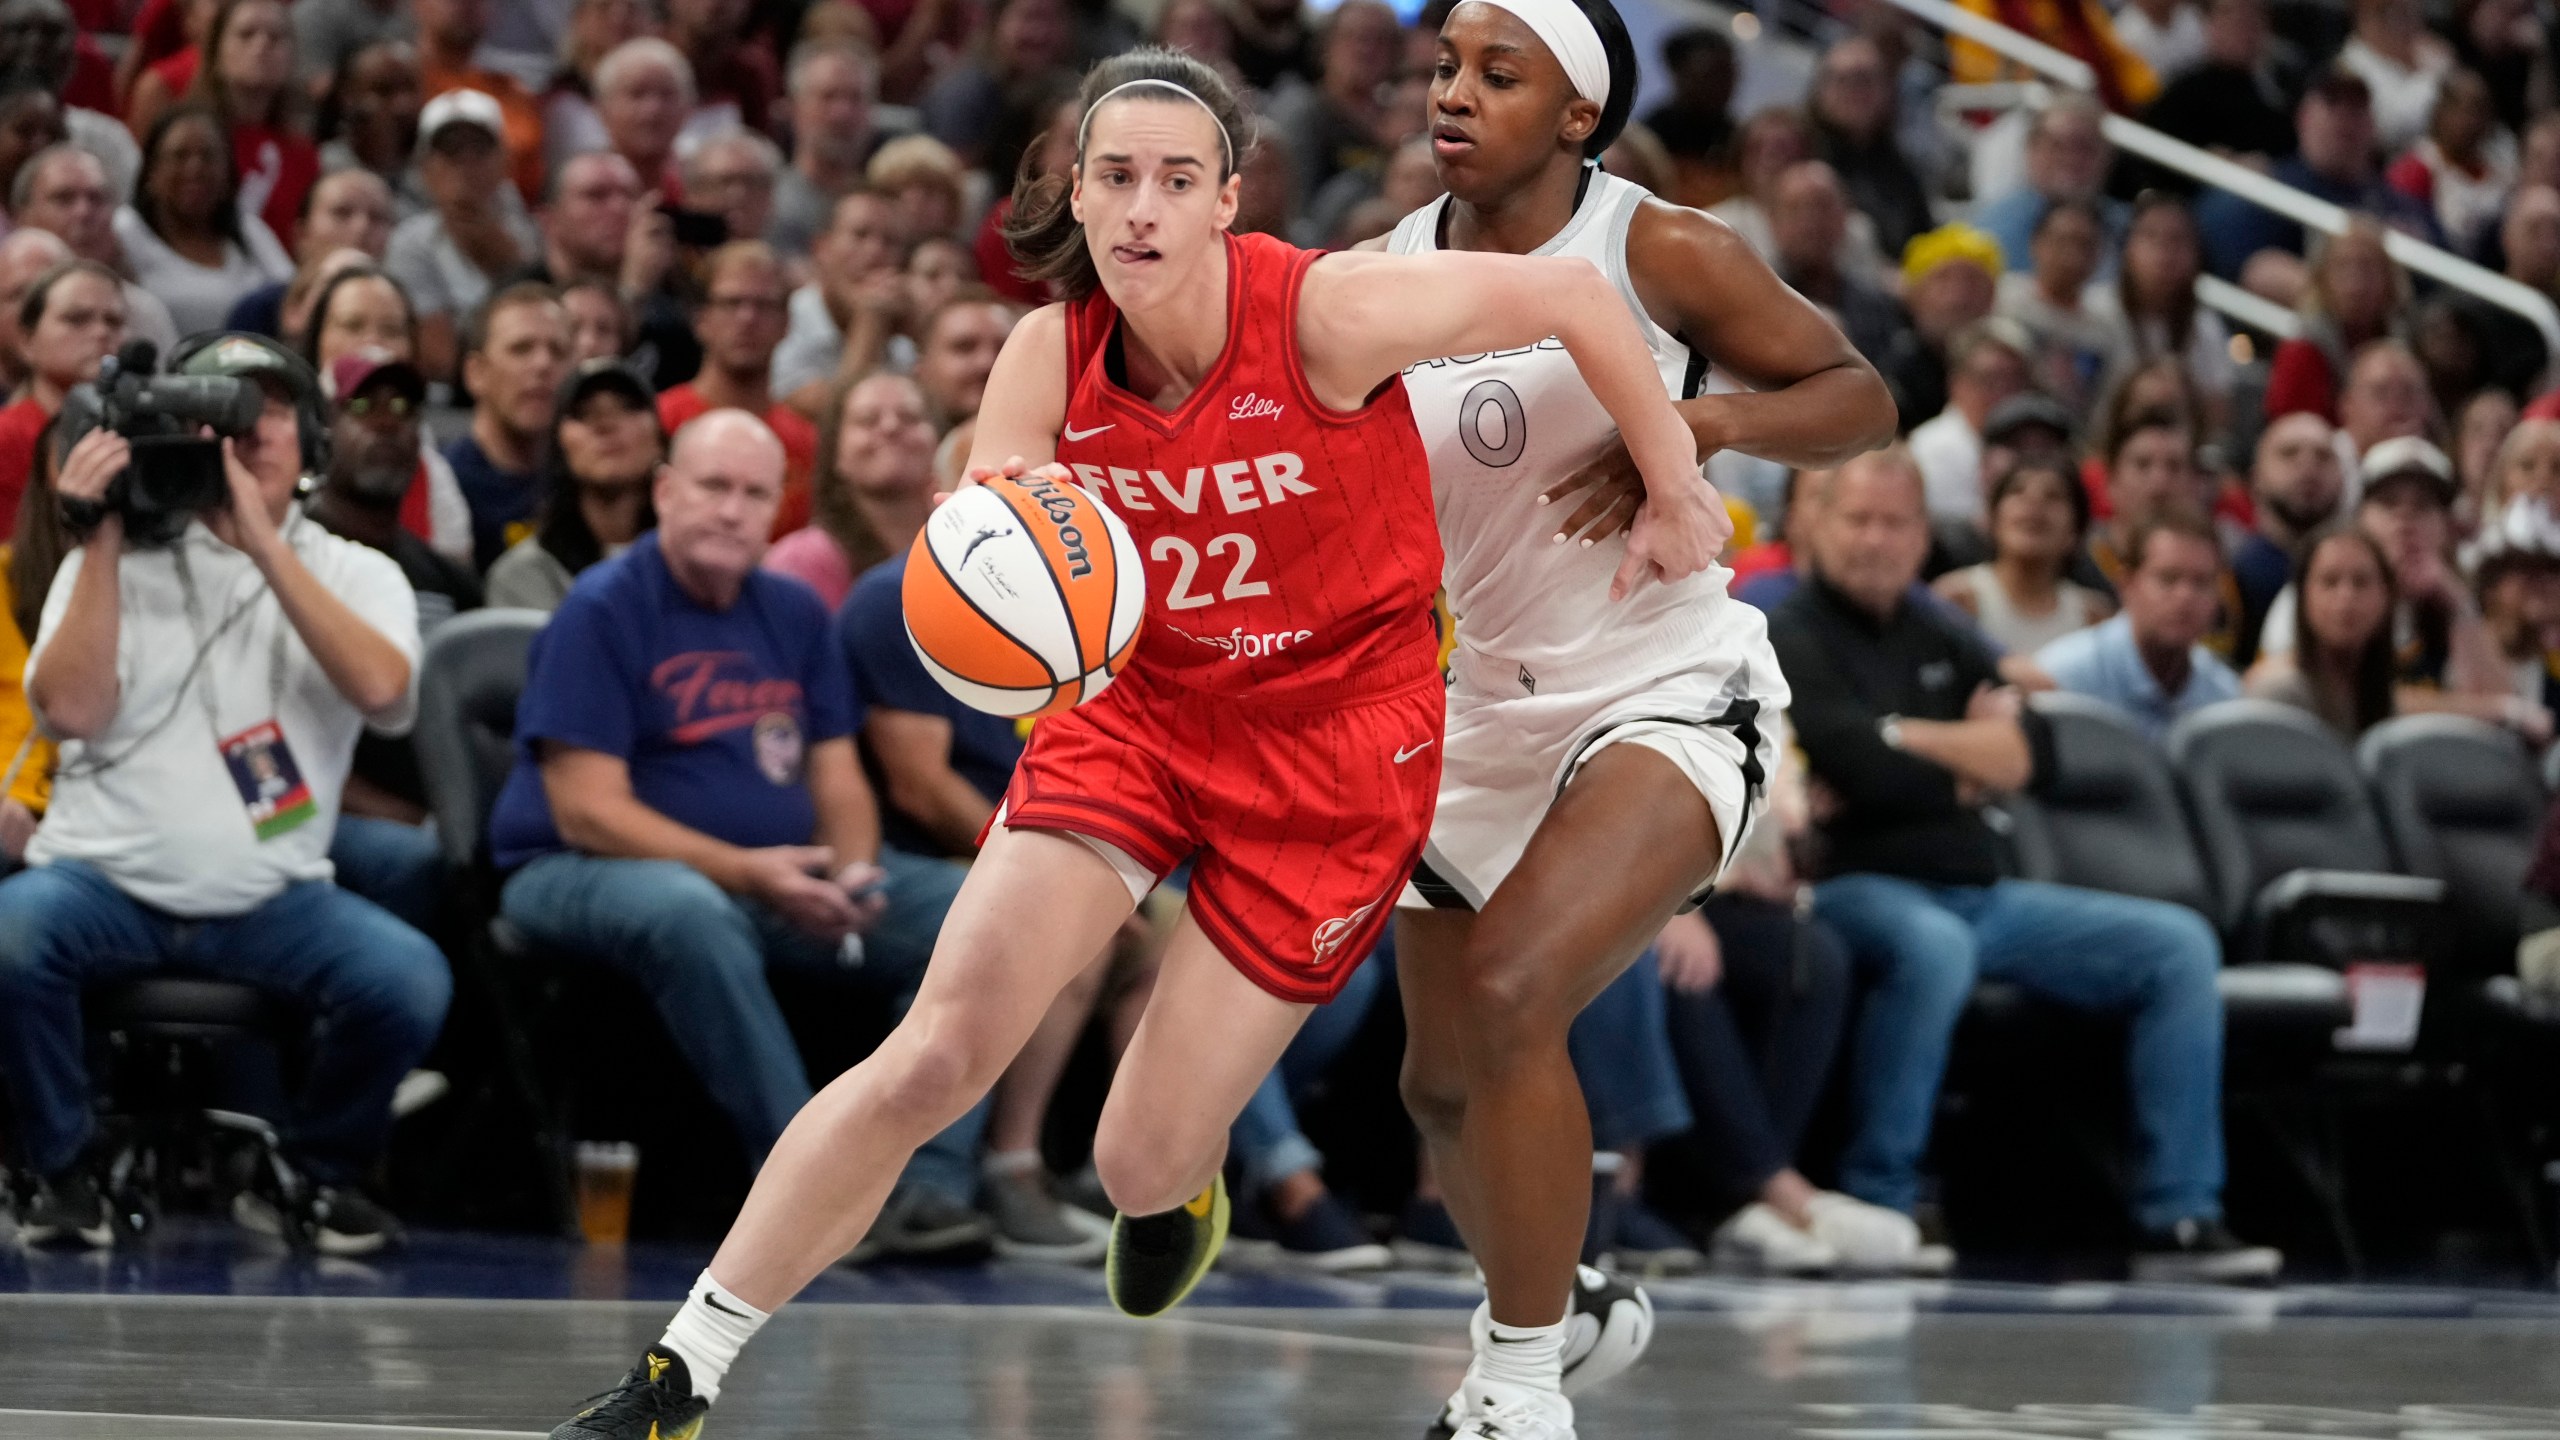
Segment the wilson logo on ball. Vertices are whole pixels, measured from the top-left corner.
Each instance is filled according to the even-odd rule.
[[[1037,474],[1019,479],[999,479],[963,490],[938,507],[915,541],[901,589],[908,635],[925,667],[946,690],[973,708],[1003,716],[1036,715],[1070,707],[1101,693],[1133,655],[1145,602],[1143,566],[1124,524],[1092,494],[1052,475]]]

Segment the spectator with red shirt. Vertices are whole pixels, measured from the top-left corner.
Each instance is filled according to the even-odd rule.
[[[2341,234],[2323,239],[2312,248],[2303,302],[2304,335],[2282,342],[2274,353],[2263,408],[2268,419],[2303,410],[2337,424],[2339,391],[2351,357],[2364,345],[2392,334],[2411,293],[2408,280],[2386,254],[2382,226],[2360,216]]]
[[[772,358],[785,333],[789,288],[782,264],[770,245],[747,239],[722,246],[706,259],[703,269],[704,298],[694,320],[703,348],[702,368],[693,380],[659,393],[658,412],[666,432],[673,435],[697,416],[714,409],[734,408],[762,418],[781,443],[786,460],[785,483],[773,533],[777,538],[805,526],[811,513],[810,484],[816,463],[817,433],[808,420],[773,393]]]
[[[36,442],[72,387],[95,379],[100,362],[124,341],[125,315],[120,277],[93,261],[71,259],[56,265],[30,287],[17,316],[30,372],[19,399],[0,412],[0,542],[13,532],[21,493],[34,464]]]
[[[665,37],[692,62],[699,115],[718,126],[717,111],[728,110],[727,121],[761,133],[771,130],[771,104],[781,94],[781,78],[770,44],[762,35],[748,37],[751,0],[665,0]]]
[[[240,200],[244,211],[256,212],[278,236],[293,234],[305,197],[320,174],[318,148],[303,128],[294,84],[295,42],[284,0],[225,0],[210,31],[203,63],[187,95],[206,105],[227,124],[240,180]]]
[[[118,74],[118,92],[127,126],[137,138],[148,133],[160,115],[191,91],[200,66],[204,46],[223,0],[180,0],[163,11],[156,5],[147,6]],[[169,48],[159,46],[173,22],[181,43]]]

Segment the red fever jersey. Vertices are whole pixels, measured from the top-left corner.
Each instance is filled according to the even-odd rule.
[[[1315,254],[1258,234],[1229,238],[1228,344],[1222,356],[1180,409],[1163,413],[1110,378],[1108,364],[1118,312],[1101,291],[1067,308],[1069,395],[1056,457],[1126,522],[1148,567],[1147,621],[1133,665],[1193,689],[1266,698],[1371,692],[1394,688],[1431,672],[1431,603],[1443,566],[1423,447],[1400,379],[1352,414],[1329,410],[1310,394],[1296,344],[1299,290]]]
[[[1331,411],[1313,398],[1297,353],[1297,300],[1312,254],[1262,236],[1229,237],[1228,343],[1215,365],[1180,409],[1163,413],[1111,378],[1118,312],[1101,292],[1067,307],[1070,390],[1056,457],[1126,522],[1148,567],[1147,621],[1129,669],[1095,701],[1039,722],[1008,791],[999,824],[1070,831],[1113,845],[1158,877],[1192,858],[1191,912],[1218,950],[1265,990],[1294,1003],[1329,1000],[1371,948],[1425,840],[1437,792],[1443,708],[1431,607],[1442,564],[1424,451],[1400,381],[1391,381],[1358,412]]]

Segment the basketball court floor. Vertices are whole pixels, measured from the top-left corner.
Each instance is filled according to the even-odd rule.
[[[1648,1363],[1582,1406],[1584,1436],[1826,1440],[2560,1440],[2560,1295],[2531,1291],[2328,1286],[2241,1293],[2091,1284],[1799,1284],[1685,1279],[1656,1284],[1661,1330]],[[0,1242],[0,1436],[8,1440],[434,1440],[539,1435],[653,1339],[703,1254],[673,1246],[591,1251],[554,1242],[427,1235],[396,1263],[295,1262],[214,1230],[162,1236],[142,1255],[26,1255]],[[981,1272],[832,1273],[772,1325],[740,1366],[707,1434],[716,1437],[981,1437],[985,1440],[1285,1440],[1301,1437],[1411,1439],[1461,1370],[1467,1286],[1453,1278],[1410,1274],[1358,1282],[1222,1273],[1174,1318],[1141,1324],[1107,1311],[1092,1273],[999,1265]]]

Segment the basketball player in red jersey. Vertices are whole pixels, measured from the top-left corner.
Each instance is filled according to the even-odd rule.
[[[1450,1212],[1487,1279],[1475,1361],[1433,1433],[1468,1440],[1572,1440],[1571,1385],[1632,1363],[1639,1339],[1611,1343],[1612,1312],[1646,1302],[1575,1275],[1586,1226],[1592,1132],[1566,1044],[1572,1021],[1720,871],[1747,834],[1775,755],[1774,720],[1790,699],[1758,612],[1729,598],[1719,569],[1612,603],[1612,534],[1646,491],[1606,483],[1628,460],[1579,377],[1548,353],[1458,356],[1406,376],[1421,432],[1430,448],[1456,628],[1442,793],[1425,862],[1398,912],[1397,957],[1409,1028],[1404,1093],[1429,1146]],[[1833,465],[1891,439],[1895,409],[1881,380],[1836,328],[1716,219],[1657,201],[1596,165],[1625,123],[1639,78],[1634,49],[1609,0],[1463,0],[1442,24],[1427,117],[1445,197],[1401,222],[1382,248],[1417,258],[1446,253],[1583,255],[1622,282],[1608,300],[1646,334],[1657,388],[1674,395],[1703,455],[1724,447],[1806,468]],[[1831,1195],[1813,1217],[1817,1226],[1908,1227],[1903,1217]],[[1497,448],[1477,428],[1486,395],[1506,407]],[[1710,363],[1751,388],[1743,393],[1700,394]]]
[[[914,1008],[881,1048],[810,1102],[776,1145],[731,1233],[665,1335],[619,1385],[553,1432],[556,1440],[690,1440],[740,1348],[765,1318],[861,1239],[908,1153],[984,1095],[1049,1006],[1166,869],[1192,858],[1190,902],[1104,1108],[1094,1161],[1118,1208],[1108,1284],[1123,1311],[1149,1316],[1176,1304],[1206,1270],[1225,1234],[1226,1198],[1218,1177],[1230,1124],[1314,1005],[1332,996],[1374,941],[1424,842],[1437,782],[1442,703],[1429,605],[1440,567],[1425,458],[1398,374],[1424,358],[1561,341],[1627,439],[1652,501],[1635,524],[1616,583],[1627,590],[1705,570],[1731,532],[1632,320],[1599,269],[1584,261],[1502,255],[1313,255],[1261,236],[1230,236],[1245,116],[1216,72],[1174,52],[1146,49],[1102,63],[1087,79],[1075,174],[1019,187],[1008,236],[1027,270],[1071,298],[1026,317],[1001,352],[977,423],[973,474],[1047,472],[1087,483],[1126,519],[1149,566],[1148,621],[1130,667],[1097,701],[1041,723],[950,917]]]

